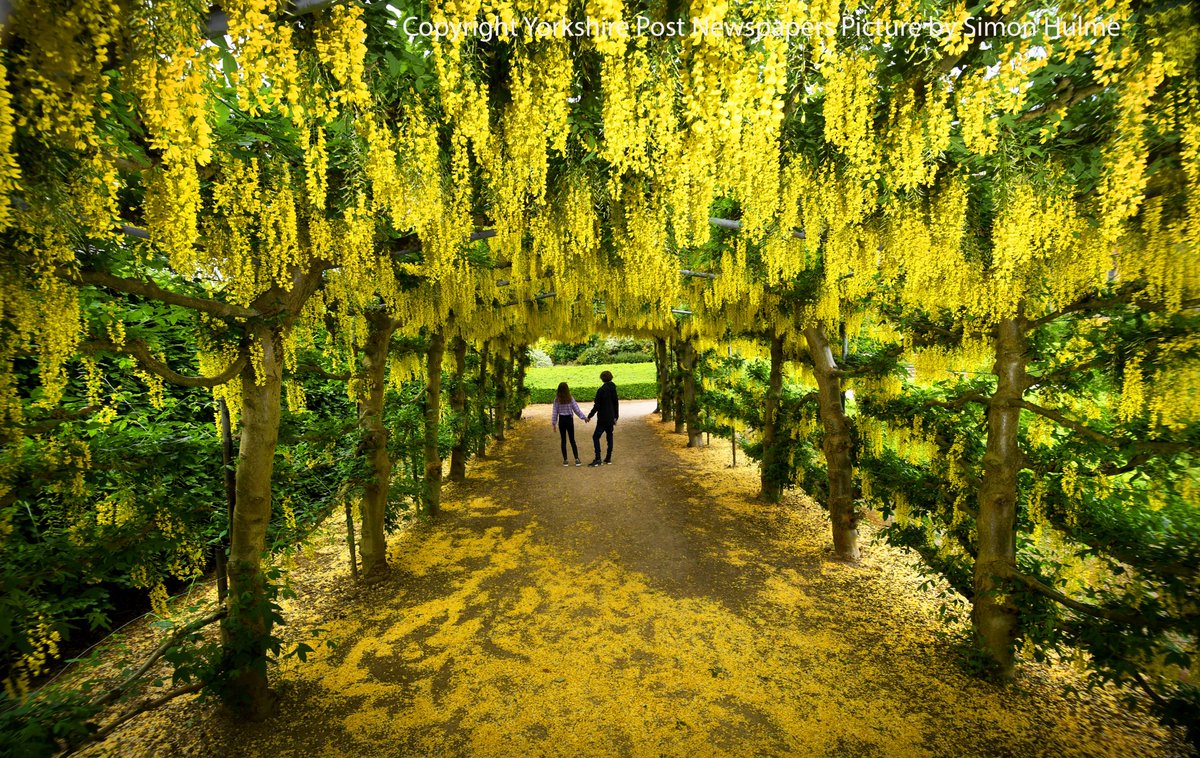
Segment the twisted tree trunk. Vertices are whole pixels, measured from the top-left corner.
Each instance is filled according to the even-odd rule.
[[[760,472],[760,496],[768,502],[778,502],[782,495],[783,483],[780,476],[780,462],[783,456],[783,452],[777,443],[777,423],[782,391],[782,370],[784,359],[782,337],[772,335],[770,348],[771,360],[767,395],[765,401],[762,435],[763,451]]]
[[[1027,358],[1026,321],[1020,316],[1003,320],[996,326],[996,359],[993,370],[998,380],[997,389],[990,400],[987,421],[988,434],[979,499],[979,512],[977,522],[978,553],[974,565],[974,591],[972,619],[976,637],[983,652],[994,664],[1003,678],[1011,676],[1013,669],[1013,645],[1018,629],[1017,609],[1008,599],[1003,587],[1003,578],[1015,571],[1015,534],[1017,479],[1023,460],[1018,437],[1021,401],[1028,382],[1026,371]]]
[[[386,369],[391,338],[398,325],[381,310],[369,314],[369,331],[363,354],[365,394],[358,407],[358,422],[362,437],[363,454],[367,464],[368,478],[365,484],[361,504],[362,527],[359,546],[364,578],[368,581],[378,580],[387,574],[386,539],[384,528],[385,514],[390,488],[392,465],[388,452],[388,433],[383,421]]]
[[[259,721],[271,715],[276,700],[269,689],[266,673],[274,610],[269,607],[268,589],[261,563],[266,548],[265,537],[271,514],[273,465],[280,422],[283,359],[282,335],[293,324],[303,306],[321,284],[323,265],[315,264],[307,270],[295,270],[289,291],[275,286],[258,297],[253,306],[260,313],[272,316],[246,324],[245,333],[251,357],[241,370],[242,425],[235,478],[235,501],[230,526],[230,553],[227,568],[229,576],[229,611],[222,624],[223,663],[230,678],[226,700],[245,718]]]
[[[480,358],[478,392],[478,416],[480,427],[480,432],[476,442],[476,457],[481,459],[486,457],[488,418],[488,410],[489,404],[487,398],[488,366],[490,357],[489,344],[486,340],[480,350]]]
[[[830,514],[835,553],[840,560],[855,562],[859,557],[857,526],[859,515],[855,505],[851,451],[853,445],[849,420],[844,411],[839,370],[823,327],[813,326],[804,330],[817,381],[819,410],[825,433],[823,447],[829,478],[828,506]]]
[[[493,360],[493,371],[495,394],[493,415],[496,429],[495,435],[498,442],[505,442],[505,433],[508,420],[507,413],[508,388],[507,384],[509,364],[508,358],[501,355],[498,349]]]
[[[655,337],[655,359],[657,387],[657,400],[655,412],[660,413],[662,421],[670,420],[671,415],[668,398],[669,394],[669,368],[666,338]]]
[[[683,370],[681,341],[676,340],[673,345],[674,369],[671,378],[673,409],[674,432],[678,434],[685,432],[686,418],[683,387]]]
[[[513,386],[517,402],[514,407],[510,406],[510,417],[512,421],[520,420],[523,416],[524,406],[527,400],[526,385],[527,372],[529,364],[528,345],[520,345],[514,359],[515,363]]]
[[[231,678],[231,704],[251,720],[263,720],[272,714],[274,698],[268,687],[266,659],[272,624],[261,561],[265,550],[265,537],[271,514],[271,484],[281,411],[282,347],[279,332],[271,326],[259,325],[250,332],[251,343],[261,348],[261,361],[250,359],[241,372],[241,431],[236,474],[236,500],[231,526],[231,544],[228,565],[230,600],[229,614],[222,626],[224,656]]]
[[[431,332],[427,348],[427,379],[424,421],[424,451],[425,471],[423,483],[423,509],[427,516],[437,516],[440,511],[440,499],[442,479],[442,460],[439,453],[440,415],[441,409],[441,371],[444,348],[444,338],[440,332]]]
[[[231,534],[233,517],[236,504],[236,470],[233,464],[233,450],[231,420],[227,403],[224,398],[219,398],[218,405],[222,444],[223,481],[226,498],[226,526],[227,534]],[[219,541],[215,548],[215,567],[218,604],[224,606],[228,595],[227,547],[228,538]]]
[[[697,354],[693,345],[685,340],[680,352],[681,359],[680,363],[683,370],[683,403],[686,421],[686,429],[688,437],[688,447],[704,447],[704,434],[700,427],[699,408],[696,396],[696,384],[695,369]]]
[[[452,347],[455,363],[455,371],[450,401],[456,424],[454,445],[452,449],[449,476],[450,481],[463,481],[466,477],[467,442],[469,422],[467,410],[466,361],[467,345],[461,336],[456,336],[452,342]]]

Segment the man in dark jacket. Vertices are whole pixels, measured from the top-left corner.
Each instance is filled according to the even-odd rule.
[[[594,416],[598,416],[598,422],[592,436],[595,450],[595,459],[588,465],[594,467],[611,463],[611,458],[613,443],[613,432],[614,426],[619,417],[618,396],[611,372],[606,370],[601,373],[600,377],[603,383],[596,393],[593,407],[587,416],[589,420]],[[607,449],[607,454],[602,462],[600,455],[600,434],[606,435]]]

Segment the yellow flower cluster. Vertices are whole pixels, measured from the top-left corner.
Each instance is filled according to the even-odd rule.
[[[165,387],[163,379],[158,375],[146,370],[137,369],[133,373],[146,385],[147,393],[147,401],[151,407],[158,409],[163,409],[165,400]]]
[[[204,268],[199,253],[195,246],[201,202],[199,177],[193,164],[182,162],[147,172],[144,210],[152,242],[166,254],[173,268],[185,275],[193,275]]]
[[[68,231],[56,222],[55,209],[38,204],[25,210],[17,219],[24,238],[17,246],[17,252],[27,256],[33,265],[22,271],[22,275],[32,275],[31,287],[21,287],[16,280],[1,290],[0,306],[7,318],[6,326],[14,330],[12,341],[6,350],[28,351],[36,354],[39,362],[39,375],[43,388],[43,396],[36,402],[38,407],[56,407],[67,385],[67,365],[77,352],[81,319],[79,300],[75,288],[57,275],[60,266],[68,265],[75,257]],[[9,415],[15,411],[10,406]],[[10,396],[15,403],[15,395]]]
[[[852,176],[858,178],[873,178],[877,171],[879,152],[872,127],[879,96],[874,76],[876,63],[870,56],[844,52],[829,58],[822,66],[825,78],[824,123],[824,135],[826,140],[842,152],[849,160]]]
[[[949,95],[946,89],[934,85],[934,91],[927,94],[922,110],[916,109],[916,92],[891,99],[888,132],[888,143],[884,152],[890,181],[898,191],[906,191],[931,184],[935,179],[943,152],[949,147],[954,114],[949,105]]]
[[[1136,356],[1126,364],[1124,380],[1122,387],[1118,409],[1118,417],[1123,421],[1127,422],[1141,415],[1146,404],[1144,378],[1141,363],[1141,356]]]
[[[285,497],[280,506],[284,516],[284,522],[287,528],[295,530],[297,527],[296,518],[291,495]]]
[[[1156,371],[1150,383],[1148,406],[1153,422],[1175,432],[1181,431],[1188,425],[1200,420],[1200,362],[1191,361],[1181,365],[1175,365],[1170,368]]]
[[[1028,39],[1008,44],[1001,53],[998,68],[976,71],[962,77],[958,91],[956,112],[960,121],[963,140],[968,149],[980,155],[987,155],[995,151],[998,145],[1000,116],[1021,113],[1032,76],[1050,61],[1045,55],[1036,55],[1031,49],[1032,42]]]
[[[913,380],[918,383],[926,384],[938,381],[947,381],[952,375],[981,372],[988,369],[995,356],[988,343],[967,341],[962,345],[952,348],[936,346],[913,350],[905,354],[914,369]]]
[[[44,673],[51,662],[58,659],[59,651],[59,644],[62,640],[61,634],[44,614],[38,612],[24,630],[25,642],[29,650],[20,657],[13,667],[4,683],[7,696],[13,700],[17,700],[27,694],[30,680]]]
[[[46,143],[84,152],[97,150],[103,145],[98,126],[99,108],[110,99],[104,69],[118,42],[122,15],[118,5],[108,0],[76,0],[68,10],[50,3],[32,3],[24,6],[12,21],[12,32],[26,41],[26,45],[12,60],[20,74],[14,78],[22,115],[18,125],[30,127]]]
[[[1105,149],[1106,171],[1100,187],[1103,242],[1111,245],[1120,235],[1122,224],[1138,211],[1144,195],[1147,152],[1144,129],[1151,102],[1166,73],[1161,54],[1156,53],[1140,69],[1127,73],[1122,83],[1119,109],[1120,119],[1115,138],[1108,142]]]
[[[299,126],[303,121],[304,109],[300,103],[301,91],[300,73],[296,58],[291,25],[272,20],[271,15],[277,8],[276,0],[228,0],[223,6],[228,18],[228,36],[231,40],[237,66],[230,79],[237,92],[238,107],[253,116],[276,109],[289,117]]]
[[[342,107],[351,106],[363,109],[370,107],[371,97],[365,78],[365,59],[366,55],[365,36],[366,26],[362,19],[362,8],[353,4],[338,4],[331,7],[329,14],[318,23],[314,31],[315,45],[320,58],[328,67],[341,88],[331,93],[331,103]]]
[[[225,370],[238,356],[237,348],[230,346],[208,344],[206,340],[201,340],[197,352],[198,373],[202,375],[216,375]],[[218,434],[220,430],[220,416],[215,407],[216,401],[224,400],[229,411],[231,425],[236,426],[241,410],[241,377],[239,376],[224,384],[211,389],[214,400],[214,420]]]
[[[291,413],[303,413],[307,411],[307,399],[303,384],[301,382],[288,379],[284,383],[284,389],[286,406]]]
[[[125,490],[121,490],[111,493],[96,504],[94,515],[95,525],[100,526],[120,527],[131,520],[136,514],[131,493]]]
[[[199,6],[185,0],[167,0],[150,4],[135,4],[129,22],[130,38],[134,46],[131,86],[141,102],[151,147],[161,152],[163,162],[169,166],[206,165],[212,160],[212,127],[210,123],[211,105],[208,89],[216,60],[216,47],[202,44],[199,31],[205,20],[199,16]]]
[[[169,602],[169,596],[163,582],[159,580],[153,586],[149,594],[149,598],[152,612],[160,618],[169,618],[170,614]]]
[[[16,132],[15,117],[12,101],[12,96],[8,88],[8,70],[0,60],[0,231],[6,230],[11,223],[11,194],[18,188],[21,176],[19,167],[13,153],[13,142]]]

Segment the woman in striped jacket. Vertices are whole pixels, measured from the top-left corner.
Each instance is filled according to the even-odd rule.
[[[568,467],[567,448],[567,440],[569,439],[576,466],[581,466],[574,435],[573,414],[587,422],[587,418],[572,395],[566,382],[562,382],[558,387],[552,407],[552,428],[557,428],[560,434],[561,450],[563,458],[563,465]]]

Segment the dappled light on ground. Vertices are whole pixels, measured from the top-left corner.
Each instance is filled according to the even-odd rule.
[[[471,481],[446,489],[444,516],[436,524],[419,524],[392,539],[392,576],[377,587],[335,591],[347,570],[335,536],[292,571],[300,597],[288,604],[289,633],[298,638],[318,626],[335,645],[307,663],[287,662],[278,676],[283,718],[231,730],[217,706],[183,702],[134,724],[105,747],[118,753],[269,755],[917,755],[1168,755],[1175,749],[1152,719],[1119,708],[1106,696],[1068,694],[1076,676],[1067,668],[1025,667],[1014,687],[1003,689],[966,676],[937,616],[938,604],[896,550],[868,541],[860,566],[833,562],[823,513],[798,496],[772,507],[755,501],[756,469],[729,469],[728,449],[691,450],[651,414],[652,402],[623,405],[612,467],[562,468],[545,407],[531,409],[503,445],[471,472]]]

